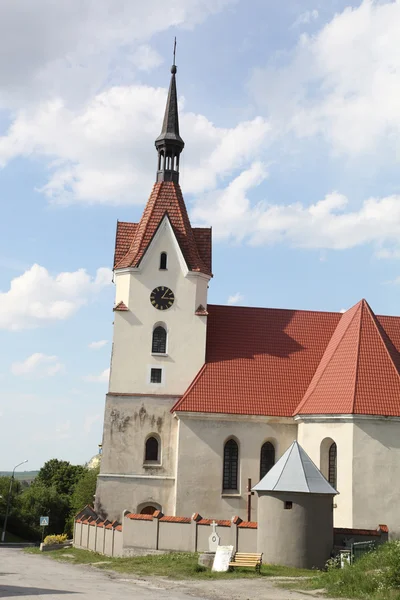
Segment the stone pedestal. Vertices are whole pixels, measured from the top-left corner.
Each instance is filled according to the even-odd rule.
[[[213,565],[215,554],[215,552],[204,552],[199,554],[198,563],[201,566],[211,569]]]

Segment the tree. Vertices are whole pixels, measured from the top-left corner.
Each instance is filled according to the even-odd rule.
[[[76,484],[85,470],[84,466],[76,465],[72,465],[67,461],[61,461],[57,459],[52,459],[47,461],[40,470],[33,484],[34,485],[42,485],[55,488],[59,494],[63,494],[72,495]]]
[[[65,494],[60,494],[55,486],[47,486],[40,482],[34,483],[26,490],[21,495],[19,499],[19,513],[21,518],[28,527],[35,530],[39,534],[41,530],[39,524],[40,516],[49,516],[49,526],[46,533],[60,533],[64,531],[66,523],[70,510],[70,498]]]
[[[99,466],[93,469],[86,469],[77,483],[71,499],[71,510],[69,522],[69,531],[73,531],[73,523],[75,515],[83,508],[87,505],[93,505],[96,488],[97,477],[100,469]]]

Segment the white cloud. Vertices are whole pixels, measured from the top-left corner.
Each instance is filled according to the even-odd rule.
[[[0,164],[5,165],[13,158],[19,156],[43,156],[48,163],[50,175],[47,182],[40,190],[51,202],[62,203],[82,202],[89,203],[142,203],[152,186],[156,164],[156,153],[152,141],[159,135],[166,98],[166,90],[141,85],[110,88],[97,95],[81,109],[71,110],[60,100],[45,103],[32,110],[20,110],[5,136],[0,137]],[[187,143],[182,162],[182,182],[186,193],[198,193],[214,188],[222,177],[245,165],[257,155],[264,144],[270,131],[267,121],[259,117],[230,129],[218,128],[203,116],[181,111],[181,129]]]
[[[108,382],[110,374],[110,370],[111,369],[107,368],[98,375],[88,375],[83,377],[84,381],[94,383],[101,383]]]
[[[14,375],[19,376],[50,377],[56,375],[64,370],[64,365],[59,361],[57,356],[53,356],[40,353],[34,353],[24,361],[20,362],[14,362],[11,366],[11,371]]]
[[[378,149],[398,161],[400,148],[400,56],[398,40],[400,27],[400,2],[363,0],[359,6],[347,8],[338,14],[314,36],[301,35],[297,48],[292,55],[287,57],[287,65],[256,70],[253,75],[251,87],[259,104],[265,108],[273,122],[279,125],[282,131],[292,131],[301,138],[312,136],[323,136],[329,143],[334,151],[354,156],[376,153]]]
[[[97,295],[104,287],[111,284],[112,272],[106,268],[98,268],[95,277],[91,277],[83,268],[73,272],[63,272],[53,276],[42,266],[35,264],[29,270],[11,281],[10,288],[7,292],[0,292],[0,329],[17,330],[37,327],[52,322],[66,319],[70,317]]]
[[[232,295],[231,294],[228,298],[227,304],[230,305],[234,305],[240,303],[244,300],[244,296],[238,292],[236,294]]]
[[[237,0],[176,0],[167,4],[162,0],[100,0],[83,2],[55,2],[51,0],[37,0],[33,3],[22,0],[3,0],[0,4],[0,105],[14,108],[37,102],[39,98],[63,97],[71,102],[78,102],[87,97],[109,80],[111,71],[120,68],[125,58],[147,43],[154,34],[167,30],[172,27],[191,28]],[[129,77],[134,77],[131,66]]]
[[[297,247],[342,250],[368,244],[374,244],[380,257],[385,257],[385,248],[389,248],[389,256],[400,250],[400,195],[394,195],[381,198],[370,198],[364,201],[358,210],[346,211],[349,201],[345,196],[335,192],[326,195],[324,199],[309,205],[298,202],[286,205],[263,202],[252,204],[248,196],[251,189],[258,186],[267,176],[266,168],[260,163],[254,163],[250,168],[244,171],[224,189],[210,195],[195,205],[194,214],[202,224],[212,224],[215,237],[222,239],[246,240],[253,245],[284,243]]]
[[[95,341],[90,343],[88,346],[90,349],[94,349],[95,350],[103,348],[108,342],[107,340],[102,340],[98,341]]]
[[[342,313],[344,313],[348,310],[343,308],[342,309],[341,308],[339,312]]]
[[[145,44],[140,46],[135,50],[130,59],[133,64],[140,70],[149,71],[163,63],[163,59],[159,53],[157,52],[147,44]]]
[[[317,9],[312,9],[314,10],[309,10],[304,12],[297,18],[293,24],[293,27],[297,27],[297,26],[310,24],[313,21],[317,20],[319,16],[319,13]]]

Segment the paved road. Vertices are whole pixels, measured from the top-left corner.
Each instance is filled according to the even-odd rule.
[[[12,597],[27,598],[35,596],[44,600],[56,599],[61,600],[203,600],[247,600],[251,598],[259,600],[305,600],[305,595],[275,587],[272,582],[264,578],[248,579],[183,581],[178,582],[157,578],[133,578],[115,573],[101,571],[93,567],[82,565],[73,565],[57,561],[42,555],[26,554],[21,550],[0,547],[0,598],[8,598]]]
[[[40,556],[26,554],[21,550],[5,548],[0,548],[0,598],[18,597],[23,598],[34,596],[45,599],[73,600],[165,600],[193,600],[194,596],[188,596],[178,590],[174,591],[163,589],[156,585],[152,586],[150,582],[124,580],[122,575],[112,579],[107,574],[89,567],[69,565]]]

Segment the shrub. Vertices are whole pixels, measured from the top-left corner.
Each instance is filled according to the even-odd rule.
[[[43,543],[45,545],[62,544],[66,542],[67,538],[67,534],[60,534],[58,535],[50,535],[46,536]]]

